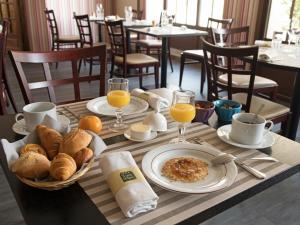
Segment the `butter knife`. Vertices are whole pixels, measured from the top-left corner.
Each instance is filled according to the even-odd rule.
[[[266,178],[266,174],[265,174],[254,168],[247,165],[242,161],[238,159],[235,159],[234,161],[236,164],[244,169],[254,176],[260,179],[264,179]]]

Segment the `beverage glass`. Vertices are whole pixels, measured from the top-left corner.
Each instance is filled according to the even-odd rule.
[[[108,89],[107,100],[109,105],[115,108],[116,118],[117,118],[115,123],[109,126],[109,129],[115,132],[121,132],[128,128],[127,124],[123,123],[123,107],[127,106],[130,102],[130,94],[128,91],[128,83],[129,83],[128,79],[120,78],[113,78],[108,80]]]
[[[179,133],[178,138],[171,140],[171,143],[179,143],[186,142],[184,135],[186,129],[186,125],[192,121],[194,119],[196,111],[195,110],[195,96],[194,92],[186,90],[182,90],[180,91],[174,91],[172,105],[170,109],[170,114],[173,119],[177,122],[178,122],[178,129]]]

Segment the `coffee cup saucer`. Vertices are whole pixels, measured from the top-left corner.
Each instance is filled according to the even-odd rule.
[[[239,143],[235,141],[230,138],[231,126],[233,125],[229,124],[227,125],[225,125],[219,128],[218,127],[217,133],[218,137],[223,141],[231,145],[236,146],[241,148],[254,149],[261,149],[270,147],[274,144],[275,140],[274,135],[273,137],[272,132],[268,132],[265,134],[261,143],[254,145],[247,145]]]
[[[155,131],[151,131],[150,137],[146,139],[141,139],[143,140],[139,139],[136,139],[131,137],[131,134],[130,129],[127,129],[124,133],[125,138],[126,138],[132,141],[138,142],[142,142],[151,140],[157,137],[157,132]]]
[[[30,130],[29,132],[26,128],[25,119],[22,119],[17,122],[16,121],[12,127],[12,130],[16,133],[21,135],[25,135],[25,136],[30,134]],[[57,115],[58,122],[63,125],[65,124],[67,127],[70,123],[70,122],[69,118],[63,115]]]

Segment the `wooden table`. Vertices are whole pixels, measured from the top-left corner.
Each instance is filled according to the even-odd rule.
[[[50,192],[31,188],[21,183],[12,172],[8,169],[5,156],[1,145],[0,150],[0,161],[7,179],[21,211],[27,225],[52,225],[56,224],[63,225],[92,225],[109,224],[104,215],[98,211],[97,207],[90,199],[78,183],[76,183],[67,188],[57,191]],[[179,224],[198,224],[247,199],[256,194],[300,171],[300,144],[274,134],[277,141],[273,147],[261,150],[261,151],[270,155],[284,163],[290,165],[289,169],[277,174],[262,182],[238,194],[234,193],[233,196],[222,202],[216,204],[199,213],[197,213],[181,222]],[[0,116],[0,137],[5,138],[12,142],[21,138],[22,136],[14,134],[10,127],[15,122],[14,115]],[[63,109],[70,114],[64,113],[69,116],[73,127],[78,121],[79,114],[75,110],[80,106],[85,109],[85,103],[81,103],[72,104],[72,107],[66,106],[61,106],[57,109]],[[106,132],[101,135],[108,146],[113,146],[126,140],[122,134],[116,134],[112,135]],[[212,128],[205,128],[205,125],[201,125],[201,127],[209,130],[210,141],[215,142],[221,142],[216,136]],[[105,117],[101,117],[104,122],[110,120],[110,118]],[[144,116],[143,114],[138,116]]]
[[[127,30],[128,34],[127,37],[131,37],[129,32],[134,32],[155,37],[160,38],[162,39],[161,64],[161,87],[167,87],[167,70],[168,48],[168,40],[169,38],[178,37],[190,37],[205,36],[209,34],[205,31],[201,31],[193,29],[184,29],[180,27],[176,27],[172,26],[174,27],[162,27],[144,28],[140,29],[136,28],[128,28]]]
[[[296,73],[295,80],[292,88],[293,88],[292,96],[290,105],[290,109],[292,113],[289,128],[287,132],[287,137],[293,140],[297,139],[296,138],[297,132],[300,116],[300,92],[299,94],[300,86],[300,63],[299,58],[300,54],[300,48],[294,47],[296,46],[288,47],[287,45],[283,45],[282,48],[277,49],[271,48],[264,48],[260,47],[259,51],[260,53],[265,52],[269,52],[273,55],[276,55],[275,60],[270,62],[258,61],[258,65],[274,68],[280,70],[290,71]]]

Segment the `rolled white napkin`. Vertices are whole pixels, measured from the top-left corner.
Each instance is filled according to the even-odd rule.
[[[105,178],[114,196],[122,211],[126,217],[132,217],[140,213],[155,209],[157,205],[158,197],[146,180],[137,165],[132,156],[130,152],[126,151],[116,152],[103,154],[100,158],[100,163],[99,163]]]
[[[159,95],[155,93],[148,91],[150,92],[145,92],[144,90],[136,88],[131,91],[131,95],[136,97],[141,98],[148,102],[150,106],[158,112],[159,112],[161,108],[165,108],[170,106],[170,101],[166,98],[162,97]]]
[[[257,40],[256,40],[254,44],[260,47],[271,47],[272,43],[271,41]]]
[[[258,55],[258,59],[262,61],[270,62],[275,60],[279,60],[278,55],[271,52],[260,52]]]

